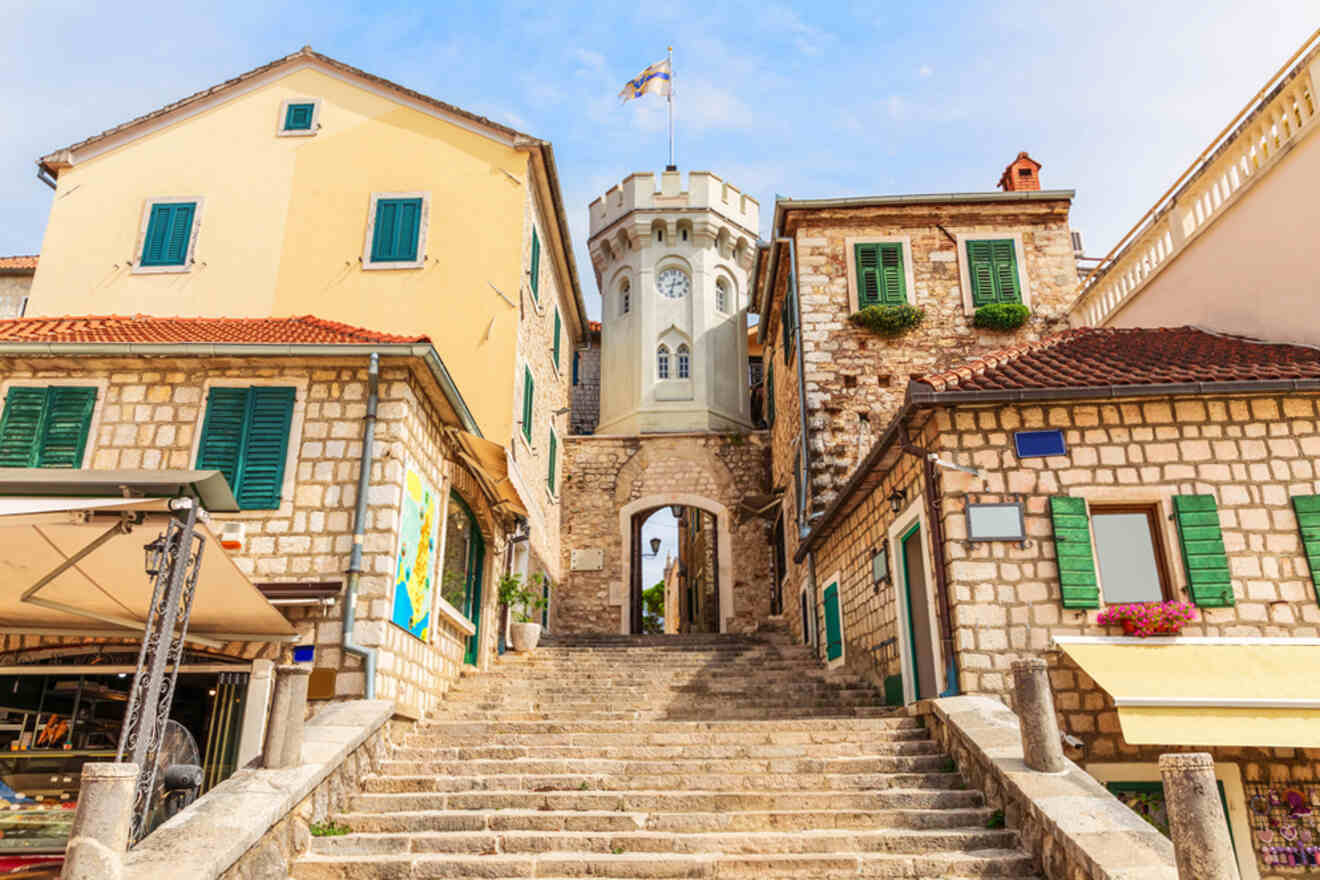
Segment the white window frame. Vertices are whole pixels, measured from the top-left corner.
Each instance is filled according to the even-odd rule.
[[[911,237],[906,235],[894,235],[892,236],[870,236],[850,237],[845,239],[845,248],[847,280],[851,308],[856,312],[862,308],[860,287],[856,271],[856,246],[871,244],[901,244],[904,267],[905,299],[909,305],[917,305],[911,244]]]
[[[935,663],[935,680],[937,689],[947,676],[940,635],[930,552],[930,533],[926,514],[924,498],[918,497],[892,521],[886,533],[896,600],[897,617],[896,623],[903,688],[904,705],[914,702],[918,672],[913,645],[909,641],[907,622],[909,618],[907,587],[903,574],[902,537],[915,523],[920,526],[921,558],[926,586],[931,644]],[[927,699],[938,697],[939,692],[921,697]]]
[[[145,200],[142,210],[139,229],[131,263],[131,274],[178,274],[191,272],[195,261],[195,252],[204,210],[205,200],[203,196],[183,195],[184,196],[150,197]],[[151,215],[155,204],[190,202],[195,204],[193,222],[186,254],[182,265],[164,266],[143,266],[141,262]]]
[[[430,194],[424,191],[413,191],[409,192],[376,192],[371,194],[361,264],[364,270],[387,270],[416,269],[425,267],[427,255],[427,241],[429,229],[429,216]],[[378,203],[380,199],[415,199],[420,198],[422,202],[418,238],[417,259],[413,261],[391,261],[373,262],[371,258]]]
[[[967,254],[967,242],[1011,239],[1014,243],[1014,250],[1019,282],[1021,289],[1021,304],[1031,310],[1032,300],[1030,278],[1027,271],[1021,231],[956,233],[957,260],[960,285],[965,313],[969,317],[975,313],[972,296],[971,279]]]
[[[692,357],[691,348],[686,343],[682,343],[674,350],[675,366],[675,378],[682,380],[687,380],[691,379],[692,367]]]
[[[729,304],[729,300],[732,294],[730,282],[724,276],[718,275],[715,281],[715,309],[717,313],[726,315],[732,313]],[[721,293],[723,293],[724,300],[721,304]]]
[[[320,115],[322,102],[320,98],[296,97],[287,99],[281,102],[277,124],[276,136],[281,137],[306,137],[316,135],[320,128]],[[295,104],[312,104],[313,108],[311,124],[308,130],[288,130],[284,129],[288,108]]]
[[[657,346],[655,361],[655,369],[657,381],[667,381],[671,380],[673,371],[671,360],[672,353],[666,344],[662,342]]]
[[[2,421],[9,391],[16,387],[43,388],[58,386],[65,387],[95,387],[97,391],[82,460],[76,469],[88,469],[93,461],[105,402],[108,395],[109,380],[106,376],[96,378],[17,378],[0,381],[0,419]],[[121,411],[124,406],[132,407],[140,404],[134,403],[126,404],[120,403]]]
[[[250,510],[210,514],[219,519],[265,519],[291,516],[293,512],[298,463],[301,452],[303,428],[310,379],[290,376],[253,378],[233,377],[209,378],[203,383],[193,435],[193,440],[189,456],[189,468],[195,467],[202,440],[210,389],[214,387],[248,388],[253,387],[294,387],[295,394],[283,480],[281,486],[281,501],[278,509]]]

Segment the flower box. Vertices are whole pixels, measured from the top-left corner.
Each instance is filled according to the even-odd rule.
[[[1138,637],[1161,636],[1177,636],[1184,626],[1195,619],[1195,608],[1186,602],[1166,601],[1155,603],[1138,603],[1109,606],[1097,616],[1097,623],[1103,625],[1122,625],[1125,635]]]

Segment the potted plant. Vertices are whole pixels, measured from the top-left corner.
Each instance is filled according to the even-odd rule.
[[[1195,619],[1195,608],[1188,603],[1177,601],[1166,601],[1155,603],[1138,603],[1110,606],[1098,615],[1097,623],[1104,625],[1122,624],[1126,635],[1144,637],[1155,635],[1176,636],[1185,625]]]
[[[973,325],[978,328],[988,330],[1006,332],[1018,329],[1026,323],[1030,316],[1030,310],[1024,305],[1017,303],[995,303],[982,306],[976,309],[973,314]]]
[[[887,337],[896,337],[920,325],[924,317],[924,310],[909,304],[894,305],[884,304],[873,304],[865,307],[849,316],[849,320],[853,325]]]
[[[541,626],[539,622],[534,622],[531,615],[546,607],[547,601],[540,588],[544,578],[538,572],[530,576],[528,586],[523,586],[521,573],[506,573],[499,580],[498,595],[501,605],[511,610],[515,621],[509,626],[509,639],[514,652],[523,653],[534,651],[541,635]]]

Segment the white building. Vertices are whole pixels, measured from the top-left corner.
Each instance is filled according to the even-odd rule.
[[[635,173],[590,204],[589,248],[602,298],[602,378],[598,434],[631,434],[752,429],[746,376],[748,277],[753,264],[759,216],[758,202],[708,172],[690,172],[686,191],[678,171],[664,171],[657,191],[653,173]]]

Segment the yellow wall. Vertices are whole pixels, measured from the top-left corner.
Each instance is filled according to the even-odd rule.
[[[135,313],[202,316],[280,316],[310,314],[386,332],[430,335],[486,436],[503,444],[512,432],[517,314],[489,288],[492,283],[516,302],[522,274],[524,187],[529,179],[528,154],[314,67],[301,67],[206,110],[61,171],[28,315]],[[431,196],[424,268],[364,271],[360,265],[372,192],[424,191]],[[130,272],[148,197],[203,197],[194,266],[188,273],[145,275]],[[312,137],[276,137],[281,101],[293,98],[321,98],[320,131]],[[543,262],[554,260],[543,241]]]

